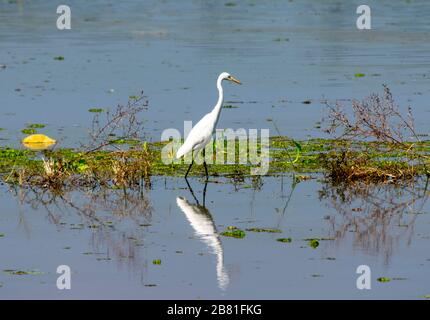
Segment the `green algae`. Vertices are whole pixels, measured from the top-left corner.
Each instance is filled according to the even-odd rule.
[[[117,187],[120,173],[125,182],[141,177],[162,176],[183,177],[188,169],[189,164],[181,162],[163,163],[161,155],[163,148],[170,142],[144,142],[134,139],[125,139],[119,138],[108,142],[112,145],[116,145],[124,150],[97,150],[89,153],[78,149],[59,149],[42,151],[43,159],[52,159],[54,167],[63,180],[71,179],[75,182],[86,182],[90,181],[97,184],[114,182],[113,187]],[[304,141],[294,141],[287,137],[277,136],[269,138],[269,154],[270,160],[267,175],[276,176],[294,173],[298,183],[312,178],[311,173],[324,174],[335,165],[341,156],[338,151],[342,147],[350,150],[350,158],[360,158],[364,148],[367,154],[366,168],[391,172],[405,172],[409,175],[427,175],[426,166],[414,165],[411,173],[413,157],[403,150],[396,149],[391,145],[372,142],[354,142],[341,140],[319,139],[312,139]],[[36,176],[45,177],[44,164],[39,152],[29,150],[0,147],[0,176],[9,183],[18,183],[24,179],[28,184],[32,184]],[[254,166],[249,163],[223,164],[216,164],[216,153],[214,152],[214,164],[207,163],[209,174],[213,177],[224,177],[230,179],[233,184],[240,184],[245,188],[253,188],[255,184],[246,182],[245,178],[255,178],[251,174],[251,170]],[[430,140],[413,144],[415,152],[426,156],[430,155]],[[203,166],[195,164],[190,171],[189,176],[201,176],[205,173]],[[239,144],[235,141],[236,160],[238,160]],[[261,147],[258,140],[257,151]],[[228,145],[225,140],[224,146]],[[374,174],[375,179],[379,178]]]
[[[45,128],[46,125],[38,123],[32,123],[34,124],[29,124],[28,123],[27,128],[34,129],[38,129]]]
[[[241,239],[245,237],[246,235],[246,233],[242,230],[238,228],[233,226],[228,226],[225,231],[221,232],[220,235],[228,237],[231,237]]]
[[[318,239],[310,239],[308,242],[309,247],[314,248],[312,249],[316,249],[319,245],[319,243]]]
[[[43,275],[44,273],[40,271],[36,270],[22,270],[8,269],[4,269],[3,272],[10,275]]]
[[[271,233],[282,233],[282,230],[273,228],[260,228],[254,227],[252,228],[247,228],[246,231],[253,232],[262,233],[260,232]]]
[[[21,133],[29,135],[37,133],[37,132],[38,131],[33,128],[24,128],[26,129],[22,129],[21,132]]]

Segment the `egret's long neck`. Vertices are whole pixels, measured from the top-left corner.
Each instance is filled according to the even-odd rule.
[[[212,112],[216,118],[217,120],[215,121],[218,121],[222,106],[223,102],[223,93],[222,82],[222,78],[218,78],[217,83],[217,87],[219,95],[218,100]]]

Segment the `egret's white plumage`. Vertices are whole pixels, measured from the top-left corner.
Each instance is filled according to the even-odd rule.
[[[207,143],[209,143],[214,132],[219,118],[223,102],[223,94],[222,81],[225,80],[240,84],[240,81],[236,79],[227,72],[222,72],[219,76],[217,80],[217,87],[219,94],[218,100],[215,106],[212,111],[204,116],[192,129],[186,139],[184,143],[178,150],[176,156],[178,159],[184,155],[188,153],[193,151],[197,152],[205,147]]]

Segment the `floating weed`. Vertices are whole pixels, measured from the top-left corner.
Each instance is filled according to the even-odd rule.
[[[276,239],[276,241],[284,243],[290,243],[292,242],[292,238],[290,237],[286,238],[280,238]]]
[[[10,275],[40,275],[44,274],[43,272],[36,270],[20,270],[10,269],[6,269],[2,271]]]
[[[5,235],[6,234],[0,233],[0,238],[4,237]]]
[[[365,77],[365,74],[363,73],[357,73],[353,75],[355,76],[354,77],[358,78]]]
[[[105,111],[103,108],[91,108],[87,110],[89,111],[87,112],[94,113],[101,113]]]
[[[427,295],[423,295],[422,298],[427,299],[429,299],[430,301],[430,294],[425,294]]]
[[[230,7],[233,7],[237,5],[236,3],[232,2],[227,2],[223,5]]]
[[[310,239],[309,241],[308,239],[308,244],[311,248],[316,249],[319,245],[319,241],[316,239]]]
[[[135,139],[115,139],[110,141],[111,144],[122,145],[126,144],[129,145],[136,145],[140,143],[140,141]]]
[[[54,60],[61,61],[65,60],[64,56],[58,56],[54,57]]]
[[[380,277],[376,279],[378,280],[376,281],[383,283],[390,282],[392,279],[388,277]]]
[[[230,105],[224,105],[223,108],[226,109],[231,109],[240,108],[238,106]]]
[[[289,38],[285,38],[277,37],[279,38],[275,38],[274,41],[277,42],[285,42],[283,41],[288,42],[289,42],[290,39]]]
[[[125,186],[139,185],[142,176],[149,181],[151,176],[183,176],[187,170],[188,164],[166,164],[162,162],[161,152],[168,142],[145,142],[135,139],[116,138],[108,141],[108,145],[128,145],[131,149],[118,151],[110,150],[99,150],[88,152],[80,150],[63,149],[47,150],[46,158],[53,163],[48,163],[51,170],[45,171],[45,163],[34,152],[8,148],[0,148],[0,173],[7,173],[7,183],[17,184],[23,181],[29,186],[46,185],[48,179],[48,187],[63,186],[70,186],[86,184],[97,185],[106,185],[118,188]],[[388,172],[391,176],[398,174],[395,179],[406,178],[425,174],[426,167],[420,166],[409,167],[407,155],[394,149],[384,153],[376,152],[372,154],[373,144],[365,143],[357,143],[361,147],[367,149],[372,158],[365,163],[365,170],[358,170],[362,167],[358,161],[343,161],[340,154],[336,156],[335,150],[345,142],[338,140],[314,139],[303,142],[292,141],[289,137],[270,137],[270,163],[268,175],[275,176],[291,172],[295,173],[296,182],[303,181],[314,178],[309,174],[318,173],[328,173],[330,178],[335,170],[340,171],[339,176],[342,180],[353,181],[360,180],[375,183],[386,181],[387,175],[378,173]],[[217,176],[229,177],[235,183],[243,188],[257,188],[258,184],[251,183],[250,164],[239,164],[231,165],[214,163],[209,165],[209,172]],[[47,149],[56,142],[55,140],[40,134],[27,136],[22,142],[28,149],[37,150]],[[430,141],[424,141],[415,145],[423,155],[430,154]],[[354,154],[354,146],[350,146],[348,159],[353,159],[360,156]],[[354,164],[354,173],[352,178],[344,177],[348,170]],[[198,175],[202,172],[198,168],[190,171],[190,175]],[[239,153],[239,143],[235,144]],[[381,144],[377,148],[384,148]],[[47,176],[48,171],[52,176]]]
[[[161,265],[161,259],[154,259],[152,262],[152,264],[157,265]]]
[[[28,128],[35,129],[45,128],[46,125],[37,123],[33,123],[35,124],[30,124],[26,127]]]
[[[36,129],[32,128],[24,128],[26,129],[22,129],[21,132],[24,134],[29,134],[29,135],[37,133]]]
[[[249,228],[245,230],[247,231],[254,232],[258,232],[275,233],[281,233],[283,232],[279,229],[269,228],[261,228],[253,227],[255,228]]]
[[[222,236],[238,238],[240,239],[245,237],[245,235],[246,235],[244,231],[233,226],[228,226],[230,227],[227,227],[226,231],[222,232],[221,234]]]

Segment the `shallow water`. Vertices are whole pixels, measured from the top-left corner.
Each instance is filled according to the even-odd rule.
[[[269,128],[272,135],[278,135],[269,119],[274,119],[282,134],[301,139],[323,135],[315,125],[325,113],[321,100],[363,98],[387,84],[402,107],[413,106],[418,131],[426,134],[430,108],[426,98],[429,92],[430,7],[427,1],[367,1],[374,13],[372,32],[358,32],[355,27],[357,1],[235,1],[236,7],[208,1],[97,1],[83,5],[78,1],[67,1],[72,9],[72,31],[56,31],[56,2],[46,1],[42,3],[1,0],[0,5],[0,63],[7,67],[0,70],[1,122],[0,145],[17,147],[23,135],[19,132],[29,123],[47,124],[43,132],[59,140],[59,147],[77,146],[86,139],[91,119],[88,109],[93,107],[110,108],[143,90],[149,99],[149,109],[144,113],[147,138],[157,142],[163,130],[170,127],[182,130],[184,120],[198,120],[216,101],[215,79],[221,71],[229,71],[243,82],[242,86],[225,86],[227,103],[239,107],[224,110],[218,126],[225,128]],[[381,201],[355,193],[353,203],[343,203],[333,189],[315,179],[298,183],[291,195],[292,177],[263,177],[260,191],[248,180],[236,187],[229,181],[221,179],[208,184],[206,198],[207,212],[200,212],[183,179],[154,177],[151,190],[136,191],[108,190],[76,190],[54,198],[47,192],[0,187],[1,212],[0,219],[0,270],[39,270],[41,274],[15,275],[0,271],[0,298],[282,298],[418,298],[430,293],[429,266],[430,219],[428,206],[422,198],[390,186],[368,191]],[[218,236],[227,226],[280,228],[282,233],[246,233],[244,240]],[[56,267],[64,263],[72,268],[72,290],[59,291],[56,287]],[[372,267],[372,290],[358,290],[356,267],[363,264]],[[192,179],[191,183],[200,202],[204,185],[201,180]],[[310,247],[306,238],[325,238],[316,249]],[[292,243],[276,242],[278,237],[292,237]],[[378,283],[377,277],[392,277],[389,283]],[[403,201],[399,209],[390,200]],[[161,265],[153,265],[153,259],[161,259]],[[356,78],[355,73],[364,73],[366,77]],[[61,55],[64,61],[52,59]]]
[[[19,131],[28,123],[43,123],[48,125],[46,132],[59,138],[63,146],[75,146],[85,138],[90,119],[87,109],[94,107],[111,108],[144,89],[151,106],[146,114],[148,137],[159,141],[162,130],[172,127],[182,130],[184,120],[197,120],[210,109],[216,101],[215,79],[221,71],[228,71],[243,81],[242,87],[230,85],[226,88],[226,99],[240,108],[224,110],[219,124],[220,128],[268,128],[275,134],[274,126],[267,119],[275,119],[282,134],[293,136],[297,139],[322,135],[314,126],[324,114],[321,99],[361,99],[373,92],[381,92],[383,82],[389,86],[401,106],[413,105],[417,120],[417,129],[425,133],[429,109],[426,97],[429,91],[429,73],[430,23],[427,18],[430,8],[427,1],[368,1],[374,13],[371,32],[358,32],[355,25],[357,1],[270,1],[266,2],[236,1],[237,6],[225,6],[222,2],[214,4],[209,1],[182,1],[180,6],[176,1],[96,1],[83,5],[78,1],[68,1],[72,11],[72,31],[56,30],[55,2],[46,1],[42,4],[20,1],[12,4],[5,0],[0,2],[0,63],[7,65],[0,72],[2,127],[8,129],[0,134],[4,144],[14,144],[22,136]],[[64,61],[52,60],[59,55],[66,57]],[[357,73],[365,73],[363,78],[353,77]],[[312,105],[301,104],[311,99]]]
[[[372,195],[361,202],[359,197],[349,205],[338,198],[318,198],[325,192],[323,186],[315,180],[299,183],[292,191],[291,178],[279,178],[265,178],[257,189],[253,188],[250,181],[235,186],[222,179],[208,184],[206,194],[207,212],[197,205],[183,179],[156,179],[152,190],[141,199],[138,192],[130,192],[125,198],[122,190],[110,190],[103,196],[95,192],[71,192],[54,199],[46,192],[37,194],[27,190],[9,190],[2,188],[3,213],[1,217],[1,230],[5,235],[0,241],[2,269],[41,271],[36,275],[11,275],[3,272],[0,276],[2,298],[189,298],[194,299],[211,298],[419,298],[428,293],[430,257],[428,253],[430,218],[427,205],[420,199],[413,205],[403,205],[401,199],[408,201],[408,196],[401,197],[401,191],[391,187],[372,190]],[[233,226],[243,229],[258,227],[281,229],[282,233],[246,232],[245,238],[237,239],[218,235],[228,227]],[[60,291],[56,288],[56,267],[63,264],[69,265],[72,271],[72,290]],[[372,273],[372,290],[361,290],[356,289],[356,268],[362,264],[370,266]],[[203,183],[198,180],[190,180],[197,201],[202,202]],[[321,238],[320,245],[315,249],[309,246],[307,238]],[[392,281],[388,283],[376,282],[377,277],[391,277]],[[292,243],[280,243],[277,238],[292,238]],[[157,259],[161,259],[161,266],[151,262]],[[376,205],[378,197],[383,200],[380,207]],[[396,204],[388,204],[392,195]]]

